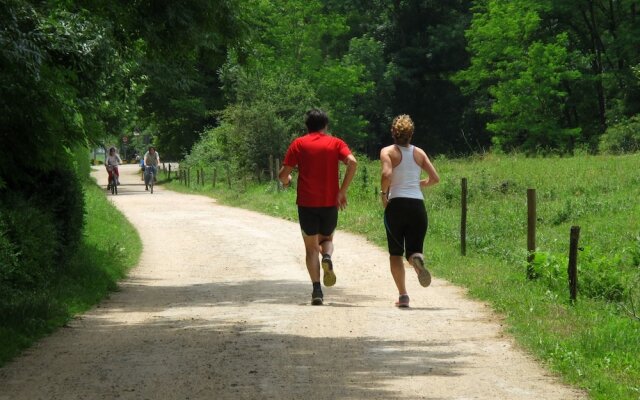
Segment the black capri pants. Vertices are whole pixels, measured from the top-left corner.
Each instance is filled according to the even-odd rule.
[[[393,256],[404,256],[408,259],[408,257],[415,253],[423,253],[423,245],[428,226],[428,218],[425,206],[424,201],[420,199],[404,198],[394,198],[389,201],[384,213],[384,221],[386,230],[389,254]]]

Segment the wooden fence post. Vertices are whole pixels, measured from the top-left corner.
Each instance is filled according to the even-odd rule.
[[[580,226],[572,226],[570,232],[570,245],[568,267],[569,286],[570,296],[571,303],[575,303],[577,296],[577,283],[578,279],[577,272],[577,257],[578,245],[580,233]]]
[[[200,185],[200,170],[198,169],[196,169],[196,184],[199,185]]]
[[[533,267],[533,262],[535,258],[536,242],[536,190],[531,188],[527,190],[527,204],[528,208],[527,229],[527,249],[528,253],[527,274],[528,279],[535,279],[535,273]]]
[[[269,163],[270,181],[273,181],[274,179],[273,160],[274,162],[273,157],[271,154],[268,161]]]
[[[467,178],[461,178],[461,223],[460,227],[461,249],[461,255],[466,257],[466,244],[467,222],[467,201],[468,191],[467,182]]]
[[[213,182],[212,180],[213,186],[214,189],[216,185],[217,175],[217,168],[214,167],[213,178]]]
[[[280,161],[278,157],[275,161],[275,170],[277,171],[276,173],[277,175],[280,169]],[[280,191],[281,187],[279,179],[276,179],[276,185],[277,191]]]
[[[171,179],[171,168],[172,170],[171,164],[169,164],[168,169],[168,179]]]
[[[229,166],[226,167],[227,177],[228,187],[230,188],[232,187],[231,182],[231,175]]]

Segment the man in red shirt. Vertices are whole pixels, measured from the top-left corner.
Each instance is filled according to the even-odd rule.
[[[334,286],[336,279],[331,258],[333,251],[333,234],[337,225],[338,209],[344,209],[347,205],[347,190],[355,174],[357,162],[345,142],[338,138],[326,134],[329,120],[327,115],[323,110],[313,109],[306,113],[305,120],[308,134],[294,140],[289,146],[278,177],[285,187],[290,184],[292,171],[297,165],[298,169],[297,201],[299,220],[306,252],[306,264],[313,286],[312,305],[323,305],[323,295],[320,283],[320,265],[323,270],[323,282],[325,286]],[[344,162],[347,166],[345,175],[341,185],[339,185],[339,161]],[[322,261],[318,260],[321,252]]]

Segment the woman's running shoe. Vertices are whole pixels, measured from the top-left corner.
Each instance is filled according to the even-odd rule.
[[[402,295],[400,295],[398,301],[394,304],[398,307],[401,308],[408,308],[410,299],[408,295],[406,294]]]
[[[424,287],[428,287],[431,282],[431,275],[425,265],[424,260],[421,256],[413,256],[411,259],[411,263],[416,271],[420,285]]]

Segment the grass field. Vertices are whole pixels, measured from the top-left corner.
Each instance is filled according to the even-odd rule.
[[[87,181],[84,185],[86,208],[86,220],[83,240],[77,253],[73,259],[69,260],[64,272],[51,286],[46,302],[36,310],[32,310],[19,321],[13,321],[0,327],[0,366],[41,337],[64,325],[75,315],[87,310],[104,298],[108,293],[117,289],[117,281],[125,276],[126,272],[137,263],[142,249],[141,241],[135,229],[115,207],[108,202],[102,190],[92,182]]]
[[[624,156],[584,156],[565,158],[527,158],[523,156],[488,156],[453,160],[438,158],[433,161],[441,176],[441,183],[425,191],[430,226],[425,245],[425,255],[434,275],[468,288],[471,296],[488,302],[504,316],[506,328],[520,344],[570,383],[588,390],[593,399],[640,399],[640,189],[640,154]],[[174,190],[204,193],[226,204],[251,209],[290,220],[297,220],[294,190],[277,191],[274,183],[257,184],[245,179],[234,179],[231,190],[226,184],[226,176],[219,176],[220,181],[214,190],[211,185],[186,187],[174,180],[167,185]],[[360,159],[358,172],[350,189],[348,210],[340,214],[339,228],[361,234],[382,247],[386,244],[379,197],[379,164]],[[581,227],[579,262],[579,295],[575,305],[569,301],[567,268],[570,228],[573,224]],[[534,264],[535,280],[527,280],[527,188],[537,189],[537,247]],[[467,257],[460,256],[460,179],[468,178],[469,195],[468,200]]]

